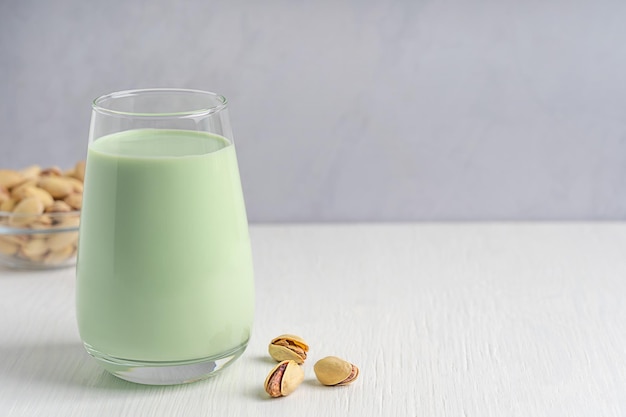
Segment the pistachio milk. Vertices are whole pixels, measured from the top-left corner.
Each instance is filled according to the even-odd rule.
[[[254,305],[253,273],[246,217],[234,145],[224,137],[196,131],[141,129],[121,132],[99,138],[89,145],[78,253],[78,321],[80,334],[88,349],[106,357],[157,362],[187,361],[212,357],[245,345],[250,335]]]

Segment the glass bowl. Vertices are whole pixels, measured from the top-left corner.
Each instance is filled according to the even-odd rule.
[[[45,213],[36,215],[5,212],[0,211],[0,264],[11,268],[22,269],[47,269],[73,266],[76,262],[76,252],[80,219],[80,211],[60,212]]]

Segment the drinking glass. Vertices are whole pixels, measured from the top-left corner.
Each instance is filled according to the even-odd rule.
[[[191,382],[210,376],[234,361],[245,350],[251,331],[254,306],[253,270],[246,214],[226,100],[223,96],[208,92],[178,89],[149,89],[118,92],[99,97],[93,102],[80,229],[77,266],[77,318],[80,335],[86,349],[104,369],[125,380],[147,384],[161,385]]]

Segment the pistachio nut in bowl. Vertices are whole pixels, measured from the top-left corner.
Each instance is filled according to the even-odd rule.
[[[78,237],[78,231],[80,211],[71,211],[64,213],[47,213],[38,215],[0,212],[0,263],[11,268],[45,269],[62,267],[74,265],[76,261],[76,249]]]
[[[0,264],[11,268],[44,269],[72,266],[76,261],[76,251],[80,218],[80,209],[82,205],[82,180],[84,173],[84,164],[79,163],[73,169],[63,172],[57,168],[42,169],[37,166],[32,166],[19,171],[15,170],[0,169]]]

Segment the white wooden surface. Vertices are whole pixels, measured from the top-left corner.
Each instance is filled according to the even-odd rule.
[[[248,351],[232,367],[213,379],[185,386],[151,387],[123,382],[101,371],[82,349],[74,320],[74,271],[36,272],[0,271],[0,416],[386,416],[626,416],[626,223],[502,224],[294,225],[251,227],[257,275],[256,325]],[[272,364],[265,353],[268,340],[283,332],[299,333],[312,345],[303,385],[290,397],[268,400],[261,385]],[[317,359],[330,354],[345,357],[361,367],[360,379],[349,387],[324,388],[315,381],[312,365]]]

